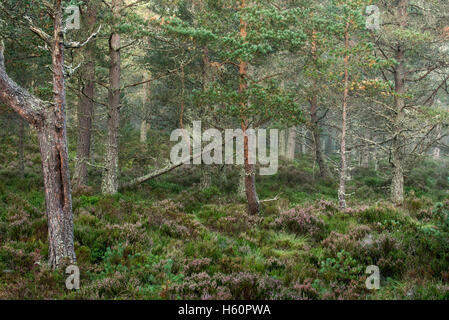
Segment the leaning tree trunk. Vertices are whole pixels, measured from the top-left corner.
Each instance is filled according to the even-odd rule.
[[[51,268],[57,268],[66,263],[72,263],[76,261],[73,242],[73,223],[70,178],[69,171],[66,131],[64,65],[64,50],[62,24],[62,11],[61,0],[56,0],[54,14],[54,37],[52,41],[53,89],[53,103],[46,103],[27,92],[8,77],[5,70],[3,52],[3,44],[0,43],[0,101],[12,108],[29,123],[36,128],[41,152],[48,226],[49,254],[48,258]]]
[[[120,47],[121,43],[119,34],[116,26],[114,26],[109,41],[110,66],[109,71],[108,116],[108,130],[107,149],[105,159],[104,172],[102,184],[102,194],[114,194],[118,192],[118,154],[119,132],[119,119],[120,97],[120,78],[121,74]],[[113,15],[116,23],[118,23],[120,16],[120,8],[121,0],[113,0],[112,5]]]
[[[75,165],[74,179],[73,180],[74,188],[79,188],[87,185],[88,181],[87,162],[90,157],[92,127],[92,123],[94,106],[95,70],[95,41],[88,43],[85,50],[86,63],[81,81],[83,81],[81,95],[79,103],[78,122],[77,159]],[[95,6],[90,5],[87,11],[87,29],[90,30],[95,26],[96,20],[96,11]]]

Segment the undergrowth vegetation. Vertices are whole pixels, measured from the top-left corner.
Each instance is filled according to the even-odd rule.
[[[0,299],[31,299],[53,298],[72,299],[392,299],[449,299],[449,208],[447,163],[432,163],[430,172],[426,163],[407,174],[407,197],[403,207],[395,207],[386,201],[388,177],[380,177],[372,170],[357,168],[352,172],[353,179],[348,182],[349,204],[346,210],[340,211],[335,201],[337,188],[332,182],[319,180],[313,163],[306,155],[290,163],[283,163],[274,177],[258,177],[258,191],[263,199],[279,197],[277,201],[264,202],[261,216],[247,215],[245,205],[234,193],[238,178],[230,166],[223,169],[225,174],[214,175],[213,186],[203,189],[198,186],[200,174],[196,167],[181,168],[167,175],[113,196],[101,196],[96,186],[76,191],[73,198],[75,247],[81,278],[81,290],[69,291],[65,288],[65,275],[63,271],[51,271],[46,264],[48,249],[44,196],[38,165],[29,163],[33,170],[28,170],[23,179],[4,167],[0,174]],[[378,265],[382,276],[380,290],[369,291],[365,285],[365,268],[370,265]],[[94,178],[91,186],[98,185]]]

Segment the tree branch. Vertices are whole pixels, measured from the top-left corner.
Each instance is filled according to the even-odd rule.
[[[24,17],[28,22],[30,30],[42,39],[46,44],[46,45],[50,47],[50,48],[53,47],[53,38],[44,31],[41,29],[35,26],[33,21],[32,20],[29,16],[24,16]]]
[[[43,101],[34,96],[21,87],[8,76],[5,69],[4,58],[4,45],[2,40],[0,38],[0,101],[10,107],[30,124],[38,128],[42,123],[44,118],[43,113],[44,109],[47,104]]]
[[[72,49],[77,48],[81,48],[88,44],[92,39],[96,38],[96,37],[100,31],[102,26],[100,25],[97,31],[93,33],[88,37],[86,41],[82,43],[78,42],[72,42],[74,41],[68,42],[64,42],[64,46],[69,49],[72,48]]]

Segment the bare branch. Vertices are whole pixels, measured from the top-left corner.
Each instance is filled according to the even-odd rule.
[[[66,48],[70,48],[74,49],[77,48],[81,48],[88,44],[92,39],[96,38],[96,37],[100,31],[102,26],[100,25],[97,31],[93,33],[89,36],[87,40],[82,43],[78,42],[64,42],[65,49]]]
[[[51,48],[53,45],[53,38],[44,31],[41,29],[35,26],[34,22],[32,20],[29,16],[24,16],[24,17],[28,22],[30,30],[42,39],[46,44],[48,46]]]

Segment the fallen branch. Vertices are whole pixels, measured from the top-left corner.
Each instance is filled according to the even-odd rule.
[[[282,194],[278,194],[277,196],[276,194],[276,197],[272,199],[259,200],[259,203],[265,203],[270,202],[277,201],[279,200],[279,196]]]
[[[131,180],[131,181],[120,186],[120,189],[124,189],[132,187],[138,185],[147,181],[153,179],[171,171],[184,164],[185,163],[181,162],[176,164],[167,166],[161,169],[155,171],[147,175]]]
[[[174,164],[168,165],[160,169],[148,174],[134,179],[127,183],[120,185],[119,188],[120,190],[132,187],[140,184],[152,179],[156,178],[173,170],[183,165],[184,164],[188,164],[195,159],[206,154],[210,152],[210,150],[205,150],[201,154],[191,155]],[[233,141],[233,136],[232,138],[223,142],[222,147],[228,142]]]
[[[186,158],[174,164],[168,165],[160,169],[148,174],[134,179],[129,182],[124,184],[119,187],[119,189],[124,189],[132,187],[140,184],[152,179],[156,178],[173,170],[183,165],[183,164],[187,164],[194,160],[195,159],[211,151],[204,152],[204,151],[200,154],[195,155],[191,154],[188,158]],[[222,146],[226,145],[224,144],[224,142]]]

